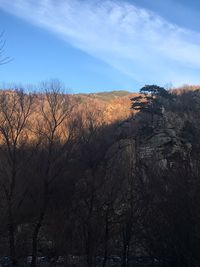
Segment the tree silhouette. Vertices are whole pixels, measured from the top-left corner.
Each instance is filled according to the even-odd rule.
[[[146,85],[140,89],[140,94],[142,95],[132,98],[132,100],[131,98],[132,104],[131,108],[138,111],[161,115],[162,113],[162,105],[160,101],[161,97],[162,98],[170,99],[171,96],[169,92],[162,87],[155,85]]]

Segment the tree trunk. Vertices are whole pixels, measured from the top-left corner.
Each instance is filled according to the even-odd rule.
[[[129,259],[128,259],[129,257],[129,251],[130,247],[131,233],[130,225],[131,224],[127,223],[124,230],[123,245],[122,262],[122,267],[128,267],[129,263],[128,265]]]
[[[9,245],[10,255],[13,267],[18,266],[16,255],[15,237],[15,228],[13,215],[12,210],[12,203],[11,198],[7,193],[7,197],[8,213],[8,229]]]
[[[9,238],[10,254],[12,262],[12,266],[14,267],[18,266],[16,257],[15,240],[15,229],[13,219],[11,208],[11,204],[9,204],[9,224],[8,226]]]
[[[13,267],[18,266],[16,255],[15,235],[15,224],[13,214],[13,197],[15,188],[16,170],[16,156],[14,151],[14,158],[12,164],[12,174],[10,187],[10,191],[8,194],[8,192],[5,188],[6,197],[7,195],[8,209],[8,218],[9,222],[8,225],[9,239],[10,255]]]
[[[89,230],[88,234],[88,238],[86,246],[87,263],[87,265],[88,267],[92,267],[93,266],[93,262],[92,257],[93,257],[92,253],[91,242],[91,234]]]
[[[38,238],[39,232],[42,225],[42,224],[44,217],[44,211],[43,213],[42,211],[39,219],[35,227],[33,235],[32,244],[32,256],[31,267],[36,267],[37,261],[37,252]]]
[[[45,216],[48,203],[48,185],[45,189],[44,197],[44,201],[42,211],[41,209],[40,214],[33,233],[32,242],[32,256],[31,267],[36,267],[37,265],[37,256],[38,238],[39,232],[42,226],[43,222]]]
[[[128,244],[124,243],[123,248],[122,263],[122,267],[127,267],[127,245]]]
[[[106,265],[108,258],[108,244],[109,234],[108,223],[109,225],[108,218],[108,214],[106,214],[105,227],[105,236],[104,251],[104,259],[102,265],[102,267],[106,267]]]

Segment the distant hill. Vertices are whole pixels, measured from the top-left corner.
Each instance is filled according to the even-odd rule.
[[[88,111],[93,112],[98,110],[101,114],[101,119],[104,123],[109,124],[116,121],[121,120],[119,121],[124,120],[128,118],[131,114],[133,111],[130,109],[131,105],[131,98],[138,95],[138,93],[132,93],[128,91],[125,91],[121,90],[119,91],[101,92],[97,93],[81,94],[74,94],[73,97],[77,99],[78,99],[79,105],[79,110],[83,110],[81,111],[84,112]]]
[[[99,99],[104,101],[108,101],[121,97],[127,96],[131,94],[131,92],[123,90],[116,91],[115,89],[115,91],[103,92],[96,93],[82,94],[77,94],[81,96],[85,96],[95,99]]]

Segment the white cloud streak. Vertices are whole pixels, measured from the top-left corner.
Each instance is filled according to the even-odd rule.
[[[73,46],[103,61],[139,82],[150,83],[154,82],[161,83],[171,82],[176,85],[183,83],[200,83],[200,78],[198,72],[200,69],[200,34],[177,26],[165,20],[157,14],[124,1],[116,0],[106,0],[102,1],[92,0],[14,0],[0,0],[0,8],[7,12],[24,19],[33,24],[46,29],[55,33]]]

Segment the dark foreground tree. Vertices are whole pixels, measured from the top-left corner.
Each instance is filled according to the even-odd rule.
[[[32,241],[32,261],[31,266],[35,267],[36,263],[38,244],[38,237],[50,204],[52,189],[58,179],[64,170],[63,170],[66,166],[72,147],[72,130],[68,126],[68,121],[72,111],[73,106],[68,95],[62,93],[62,84],[58,81],[52,81],[44,84],[45,93],[41,96],[38,117],[38,124],[36,129],[36,133],[38,142],[38,159],[36,157],[37,173],[41,180],[41,196],[38,210],[34,226]],[[37,161],[39,159],[40,162]]]
[[[17,224],[16,223],[16,212],[19,207],[19,203],[23,200],[23,192],[20,192],[17,190],[20,182],[20,173],[25,166],[25,162],[22,154],[28,145],[28,128],[29,118],[31,114],[32,100],[32,95],[27,95],[21,90],[17,91],[1,92],[0,95],[0,136],[1,148],[0,152],[1,156],[1,163],[0,167],[1,173],[1,179],[0,184],[4,195],[6,210],[6,221],[7,219],[10,253],[13,267],[17,265],[16,251],[16,247],[15,233]]]

